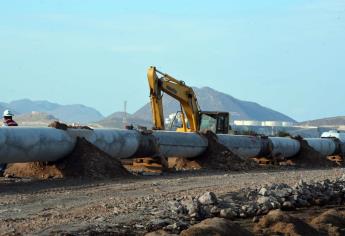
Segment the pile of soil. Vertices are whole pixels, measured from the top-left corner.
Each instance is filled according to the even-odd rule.
[[[88,126],[72,125],[68,125],[64,123],[62,123],[58,121],[55,121],[51,123],[47,126],[50,127],[63,130],[67,130],[68,128],[81,129],[86,129],[91,130],[93,129]]]
[[[323,213],[311,221],[311,225],[315,228],[326,233],[328,233],[328,235],[344,235],[345,223],[345,213],[344,211],[340,211],[333,209],[332,209]]]
[[[198,157],[193,160],[188,160],[181,158],[177,158],[175,165],[175,169],[196,169],[199,167],[205,169],[213,170],[232,171],[248,170],[260,168],[260,166],[254,161],[250,159],[243,159],[229,150],[228,148],[218,142],[217,135],[209,131],[203,134],[208,140],[208,147],[205,153]]]
[[[301,219],[294,217],[280,210],[273,210],[266,215],[262,217],[258,223],[254,227],[254,233],[260,235],[319,235],[319,232]]]
[[[77,143],[72,153],[66,157],[56,162],[52,163],[42,162],[20,163],[10,164],[6,170],[5,175],[17,177],[32,177],[40,179],[57,178],[66,178],[70,177],[75,178],[80,177],[84,178],[99,179],[114,178],[130,176],[130,174],[122,165],[120,161],[110,156],[83,138],[77,138]]]
[[[327,157],[321,154],[314,149],[310,146],[308,144],[305,140],[298,138],[299,141],[301,146],[299,154],[292,159],[291,160],[295,165],[299,167],[305,168],[332,167],[337,166],[337,164],[327,159]]]

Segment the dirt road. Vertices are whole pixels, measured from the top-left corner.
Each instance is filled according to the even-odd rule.
[[[147,223],[151,222],[153,229],[161,219],[169,218],[169,202],[182,197],[201,194],[207,191],[211,191],[219,195],[249,187],[253,187],[273,183],[282,183],[293,184],[302,178],[305,181],[316,181],[328,179],[334,179],[345,174],[344,169],[337,168],[322,170],[257,171],[245,172],[195,172],[175,173],[164,176],[146,177],[138,177],[100,181],[72,180],[58,180],[36,181],[25,179],[12,179],[0,178],[0,234],[45,234],[67,232],[85,232],[94,230],[98,232],[113,231],[126,234],[132,233],[136,234],[145,232],[147,228]]]

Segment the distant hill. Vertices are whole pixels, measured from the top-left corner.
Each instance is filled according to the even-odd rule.
[[[124,116],[124,112],[116,112],[114,113],[100,121],[96,122],[97,125],[108,128],[124,128],[123,118]],[[126,114],[127,120],[127,125],[132,125],[136,126],[140,125],[141,126],[147,126],[145,127],[150,128],[153,126],[152,125],[151,121],[140,119],[133,117],[134,116],[130,114]]]
[[[26,113],[15,117],[15,121],[20,125],[18,126],[47,126],[52,122],[59,119],[53,116],[43,112],[33,112],[31,113]]]
[[[231,113],[231,120],[254,120],[263,121],[267,120],[272,121],[283,121],[296,122],[293,119],[281,113],[260,105],[257,103],[247,101],[243,101],[235,98],[227,94],[219,92],[211,88],[207,87],[200,88],[193,88],[197,96],[201,109],[206,111],[227,111]],[[164,111],[164,115],[166,116],[179,110],[180,110],[179,104],[173,99],[170,96],[166,95],[163,97]],[[151,120],[151,111],[150,104],[148,103],[136,112],[134,113],[133,117],[144,120]]]
[[[38,112],[42,112],[53,116],[62,121],[71,123],[72,122],[88,123],[100,120],[104,118],[100,112],[93,108],[82,105],[77,104],[73,105],[62,105],[54,103],[47,101],[34,101],[27,99],[23,99],[19,100],[13,101],[9,103],[0,103],[0,110],[2,107],[11,109],[16,115],[31,114],[33,111]]]
[[[301,122],[300,121],[299,125],[318,126],[345,126],[345,116],[339,116],[335,117],[332,117],[320,119],[313,120]]]

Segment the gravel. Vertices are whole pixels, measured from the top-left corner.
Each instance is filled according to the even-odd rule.
[[[278,209],[291,203],[294,207],[341,203],[344,195],[342,191],[345,186],[343,175],[345,170],[339,168],[322,170],[259,171],[245,172],[203,172],[171,174],[166,176],[150,177],[125,178],[99,181],[73,180],[56,180],[34,181],[27,179],[12,179],[0,178],[0,228],[1,232],[12,234],[18,233],[29,234],[72,232],[85,233],[95,232],[100,233],[117,232],[121,235],[139,235],[149,231],[163,229],[173,233],[177,233],[205,219],[215,216],[231,219],[253,218],[266,213],[273,209]]]

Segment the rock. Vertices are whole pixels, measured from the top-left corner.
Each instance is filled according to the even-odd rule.
[[[222,209],[220,212],[220,217],[228,219],[233,219],[237,217],[238,215],[236,211],[233,210],[235,209],[229,208],[225,208],[227,209]]]
[[[200,223],[190,227],[190,228],[181,232],[180,236],[245,236],[254,235],[248,231],[247,230],[242,228],[237,224],[228,220],[220,218],[211,218],[213,219],[208,219],[201,222]]]
[[[300,207],[306,207],[310,206],[309,202],[303,199],[299,198],[298,197],[296,204],[297,202],[297,206]]]
[[[212,192],[207,192],[205,193],[201,196],[198,198],[199,203],[203,204],[204,205],[213,205],[217,204],[218,201],[216,195]]]
[[[292,190],[287,188],[282,189],[278,190],[277,190],[273,192],[273,195],[279,198],[284,198],[290,196],[292,192]]]
[[[200,210],[199,206],[198,201],[192,200],[193,199],[189,199],[181,201],[182,205],[184,205],[189,216],[194,218],[198,218],[199,216]]]
[[[221,210],[221,209],[216,206],[213,206],[210,211],[211,214],[215,216],[219,215]]]
[[[179,214],[186,214],[188,213],[187,210],[180,202],[176,201],[171,201],[167,204],[169,204],[171,211],[176,213]]]
[[[282,204],[281,209],[282,210],[286,211],[295,210],[295,206],[291,203],[293,202],[287,201],[286,201]]]
[[[260,205],[265,205],[269,204],[270,198],[265,196],[261,196],[257,199],[257,203]]]
[[[170,224],[171,222],[170,220],[166,219],[155,219],[150,222],[149,222],[148,226],[148,230],[157,230],[162,228]]]
[[[266,196],[268,195],[268,190],[264,187],[262,187],[259,192],[259,195]]]

